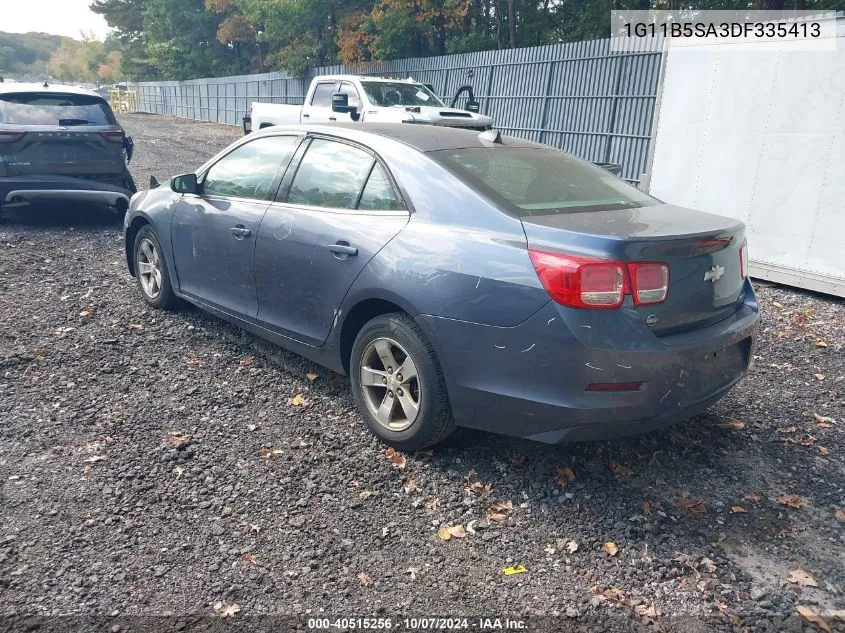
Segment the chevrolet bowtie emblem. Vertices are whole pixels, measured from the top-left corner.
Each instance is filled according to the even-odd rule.
[[[725,271],[725,268],[721,266],[716,265],[711,268],[705,272],[704,281],[711,281],[714,283],[718,281],[723,275]]]

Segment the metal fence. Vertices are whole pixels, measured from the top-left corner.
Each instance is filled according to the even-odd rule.
[[[493,117],[495,127],[509,134],[555,146],[590,161],[621,163],[623,178],[638,184],[646,167],[661,61],[660,47],[640,52],[612,53],[609,39],[498,51],[488,51],[438,57],[404,59],[349,68],[342,66],[315,68],[303,78],[293,77],[281,72],[173,82],[145,82],[137,84],[140,111],[238,125],[253,101],[302,105],[311,77],[322,74],[348,73],[410,77],[432,86],[447,103],[462,85],[471,85],[483,113]]]

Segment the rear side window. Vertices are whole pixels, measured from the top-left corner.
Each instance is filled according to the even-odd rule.
[[[0,95],[0,123],[24,125],[89,126],[115,125],[116,121],[110,107],[102,98],[88,95],[41,93],[9,93]]]
[[[536,148],[497,147],[439,151],[433,154],[468,183],[518,216],[543,215],[583,211],[633,208],[657,204],[656,200],[604,170],[559,151]]]
[[[364,210],[402,210],[403,206],[396,193],[383,167],[378,162],[374,166],[360,199],[357,209]]]
[[[321,139],[315,139],[303,157],[293,181],[288,198],[288,203],[339,209],[355,209],[357,202],[374,160],[371,155],[361,149],[342,143]]]

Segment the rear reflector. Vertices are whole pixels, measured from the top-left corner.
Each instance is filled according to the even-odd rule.
[[[662,263],[634,262],[627,265],[630,273],[634,300],[637,305],[647,305],[660,303],[666,300],[668,294],[669,278],[669,270],[667,265]]]
[[[10,143],[19,141],[24,136],[25,132],[0,131],[0,143]]]
[[[563,305],[578,308],[601,309],[617,308],[622,304],[627,287],[624,264],[615,261],[601,260],[536,250],[529,250],[529,255],[540,280],[552,299]]]
[[[642,382],[628,382],[624,383],[596,383],[590,384],[586,387],[586,391],[599,392],[624,391],[636,391],[640,389]]]
[[[102,132],[101,135],[104,140],[112,142],[123,142],[124,134],[123,132],[115,131],[109,132]]]
[[[748,271],[748,255],[747,240],[744,240],[740,248],[739,254],[740,260],[740,266],[741,278],[744,279],[747,277]]]

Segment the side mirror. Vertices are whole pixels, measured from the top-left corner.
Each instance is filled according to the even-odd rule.
[[[197,176],[193,173],[189,173],[187,174],[179,175],[172,178],[170,186],[173,191],[179,193],[197,193]]]
[[[354,115],[357,111],[357,107],[349,105],[349,99],[348,94],[342,93],[334,93],[332,96],[332,108],[333,112],[342,113],[348,113]]]
[[[480,102],[473,100],[467,102],[465,107],[466,111],[477,114],[480,112]]]

